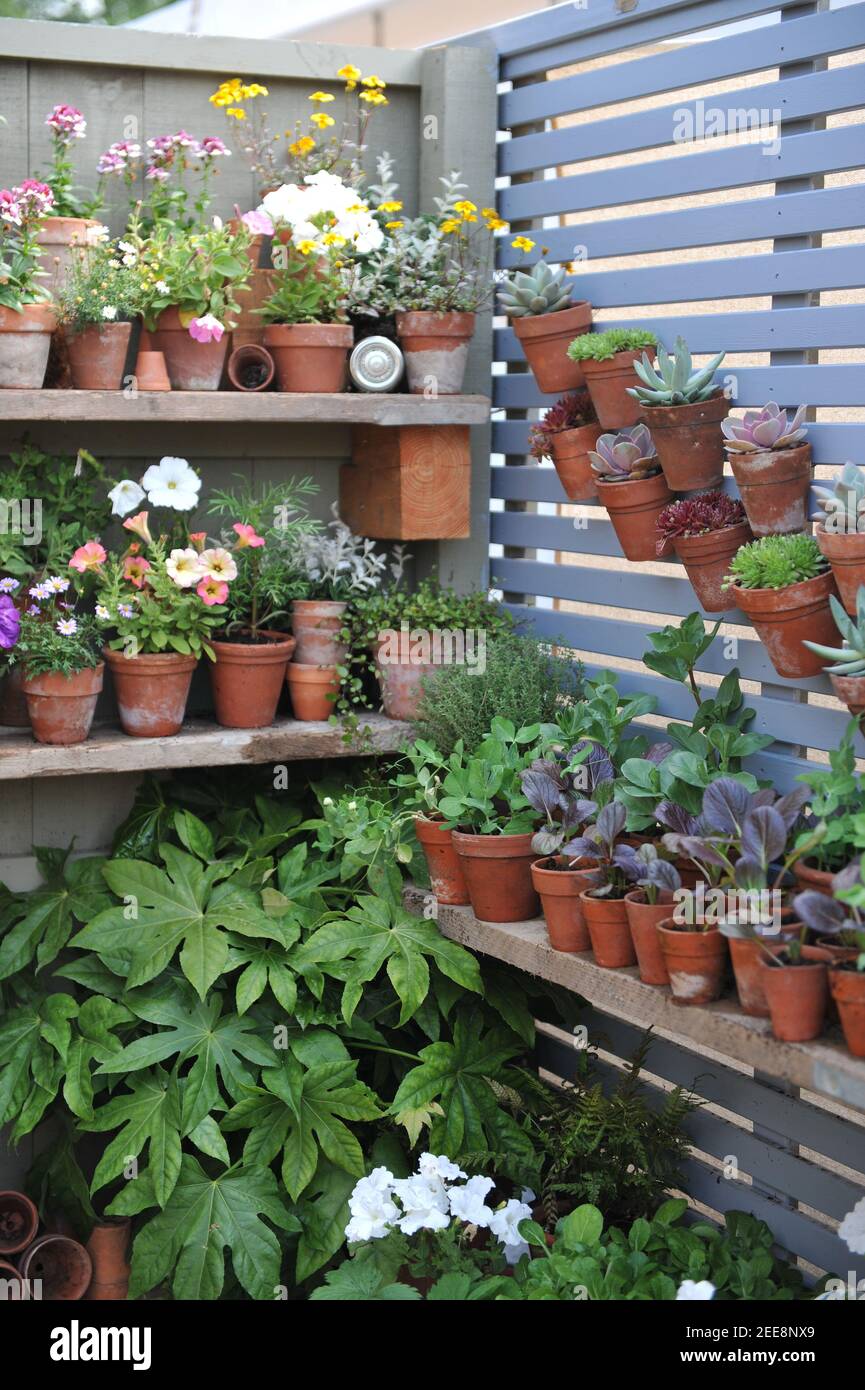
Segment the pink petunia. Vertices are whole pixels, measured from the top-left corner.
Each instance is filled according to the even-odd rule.
[[[148,544],[152,543],[152,538],[148,524],[148,511],[142,511],[134,516],[126,518],[122,523],[124,528],[129,530],[140,537],[144,542]]]
[[[238,536],[238,541],[235,549],[248,548],[259,548],[265,545],[265,539],[256,533],[254,526],[247,524],[238,522],[233,524],[232,528]]]
[[[212,341],[219,342],[224,334],[224,325],[212,314],[208,313],[191,321],[188,328],[190,336],[195,340],[202,343],[208,343]]]
[[[241,220],[253,235],[273,235],[274,227],[271,219],[267,213],[260,209],[248,211],[242,215]]]
[[[214,606],[224,603],[228,595],[228,584],[223,581],[219,581],[207,575],[197,586],[196,591],[206,606]]]
[[[98,541],[89,541],[76,549],[69,563],[69,567],[81,573],[98,570],[108,557],[104,548]]]

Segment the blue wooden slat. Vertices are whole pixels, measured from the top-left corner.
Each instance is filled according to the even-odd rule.
[[[719,380],[722,384],[734,376],[736,383],[731,404],[733,408],[764,405],[770,398],[785,406],[801,403],[817,406],[865,406],[865,370],[860,364],[822,364],[781,366],[720,368]],[[527,408],[552,405],[552,398],[539,391],[530,372],[493,377],[493,399],[495,407]],[[797,255],[816,255],[829,253],[804,252],[774,257],[776,263]]]
[[[500,55],[529,54],[540,47],[571,39],[575,35],[607,31],[618,25],[628,26],[631,22],[647,15],[660,16],[671,15],[690,6],[694,0],[643,0],[638,14],[623,10],[617,0],[595,0],[594,4],[583,8],[563,3],[535,13],[528,13],[489,27],[460,35],[451,42],[469,45],[473,41],[493,48]]]
[[[809,434],[815,462],[822,465],[838,466],[849,460],[865,467],[865,427],[861,424],[817,423],[809,425]],[[511,420],[497,419],[492,424],[492,451],[497,454],[522,456],[526,454],[530,422],[523,420]],[[522,500],[565,501],[564,494],[543,495],[532,492]],[[518,475],[528,471],[528,467],[515,469]],[[544,403],[548,405],[553,402],[547,397]],[[501,494],[494,494],[520,496],[516,493]],[[495,469],[494,476],[503,470]],[[528,486],[535,487],[534,482],[530,481]]]

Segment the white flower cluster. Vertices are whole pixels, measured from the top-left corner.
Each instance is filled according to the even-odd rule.
[[[499,1240],[509,1264],[514,1264],[530,1249],[518,1230],[520,1222],[532,1216],[528,1202],[512,1198],[494,1210],[484,1201],[494,1186],[494,1179],[484,1176],[470,1177],[446,1157],[425,1153],[420,1158],[417,1173],[405,1179],[396,1178],[387,1168],[380,1167],[358,1181],[349,1200],[351,1218],[345,1232],[347,1240],[354,1243],[382,1238],[395,1228],[408,1236],[421,1230],[443,1230],[454,1220],[489,1230]]]
[[[124,516],[133,511],[146,500],[150,506],[166,506],[178,511],[190,511],[198,505],[201,478],[184,458],[164,457],[158,465],[151,465],[146,471],[139,484],[130,479],[123,479],[107,494],[112,503],[112,515]]]
[[[303,184],[285,184],[265,195],[261,207],[275,225],[289,225],[295,243],[311,242],[322,252],[329,245],[340,244],[333,239],[339,238],[361,256],[378,249],[384,241],[384,233],[367,206],[360,198],[356,190],[345,185],[340,177],[324,170],[307,177]],[[323,213],[329,224],[323,233],[319,225]]]
[[[333,587],[345,585],[353,591],[362,592],[372,590],[380,586],[388,566],[387,555],[376,553],[374,541],[357,536],[339,517],[335,503],[332,509],[335,518],[324,531],[303,533],[298,537],[299,565],[309,580]],[[404,558],[401,554],[396,563],[401,566]],[[393,578],[399,578],[391,564]]]
[[[865,1197],[863,1197],[845,1217],[840,1226],[838,1232],[839,1237],[845,1242],[851,1252],[855,1254],[865,1254]]]

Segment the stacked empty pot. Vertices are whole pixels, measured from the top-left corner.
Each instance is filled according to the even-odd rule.
[[[60,1231],[48,1231],[38,1234],[39,1214],[35,1205],[25,1194],[14,1191],[0,1192],[0,1279],[6,1281],[7,1297],[20,1300],[77,1301],[87,1296],[99,1298],[125,1299],[128,1287],[128,1267],[124,1262],[130,1223],[123,1223],[123,1249],[125,1276],[115,1279],[109,1290],[103,1283],[101,1292],[93,1293],[94,1272],[108,1267],[104,1262],[100,1267],[98,1240],[94,1247],[95,1259],[79,1241]],[[101,1227],[96,1227],[91,1238],[92,1242]]]
[[[347,659],[348,647],[341,636],[347,604],[342,600],[296,600],[292,605],[292,629],[296,644],[293,660],[288,663],[287,674],[294,717],[301,721],[325,721],[334,710],[334,702],[340,687],[339,668]]]

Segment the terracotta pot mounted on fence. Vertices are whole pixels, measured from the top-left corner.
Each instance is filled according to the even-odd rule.
[[[260,630],[255,641],[250,640],[249,633],[239,634],[237,640],[216,640],[211,643],[217,659],[209,667],[217,722],[225,728],[259,728],[273,724],[286,673],[286,669],[295,648],[295,637],[274,631]]]
[[[172,653],[149,654],[126,658],[122,652],[105,649],[105,656],[112,674],[121,724],[125,733],[138,737],[168,737],[180,733],[193,673],[197,665],[196,657]]]
[[[718,998],[722,987],[727,954],[727,942],[717,928],[696,931],[677,928],[671,917],[657,924],[665,964],[668,972],[674,1003],[686,1006],[706,1004]]]
[[[470,343],[475,327],[475,313],[457,312],[404,311],[396,313],[396,328],[405,359],[407,380],[410,393],[422,394],[434,388],[438,395],[458,394],[462,391]]]
[[[51,336],[57,326],[56,313],[50,304],[26,304],[20,312],[0,306],[0,389],[39,389],[43,386],[51,345]]]
[[[58,673],[51,673],[24,679],[23,688],[34,736],[39,743],[55,745],[71,745],[85,741],[89,735],[99,694],[103,686],[104,662],[93,668],[88,668],[69,676]]]
[[[601,425],[591,424],[577,428],[559,431],[551,436],[550,444],[554,466],[565,493],[570,501],[587,502],[595,500],[598,495],[595,476],[588,454],[589,450],[593,450],[602,432]]]
[[[122,386],[132,326],[129,322],[91,324],[77,332],[66,331],[65,338],[73,388],[85,390],[119,390]]]
[[[815,538],[822,554],[830,564],[841,601],[847,613],[855,618],[857,593],[860,585],[865,584],[865,532],[853,531],[843,532],[827,531],[822,523],[815,527]]]
[[[659,514],[673,499],[662,472],[653,476],[635,481],[607,482],[597,479],[598,498],[607,511],[625,557],[633,561],[656,560],[656,525]]]
[[[287,665],[286,674],[295,720],[306,722],[327,720],[334,711],[334,698],[339,694],[340,678],[335,666],[299,663],[291,660]]]
[[[585,381],[584,363],[572,361],[567,355],[567,347],[573,339],[590,331],[592,320],[592,306],[586,301],[578,301],[569,308],[545,314],[534,314],[512,319],[511,323],[539,389],[548,394],[571,390],[583,386]]]
[[[730,589],[740,607],[750,620],[764,645],[777,673],[786,679],[820,674],[824,665],[823,659],[803,645],[805,639],[827,646],[833,646],[837,641],[837,630],[829,605],[829,597],[836,592],[832,572],[827,573],[777,589],[748,589],[735,582]]]
[[[851,715],[857,717],[865,711],[865,676],[841,676],[830,672],[829,677],[836,695],[839,700],[846,705]]]
[[[532,863],[532,881],[540,898],[550,944],[554,950],[571,953],[587,951],[591,948],[591,941],[583,910],[581,895],[594,881],[591,868],[568,868],[551,856]]]
[[[580,363],[585,375],[585,383],[588,390],[599,422],[604,430],[617,430],[637,424],[641,417],[641,405],[628,394],[628,389],[640,384],[632,365],[642,357],[641,350],[626,350],[615,354],[610,358],[603,360],[587,359]]]
[[[722,588],[722,582],[727,573],[731,559],[738,549],[753,538],[746,521],[736,525],[694,536],[678,536],[673,542],[677,556],[682,562],[698,600],[704,611],[711,613],[729,611],[737,606],[737,598],[730,588]]]
[[[636,954],[628,922],[628,913],[624,898],[594,897],[590,891],[584,891],[580,896],[580,902],[590,938],[595,961],[601,967],[614,969],[634,965],[636,961]]]
[[[415,832],[424,854],[429,872],[431,888],[438,902],[447,905],[467,905],[470,901],[461,860],[453,845],[452,832],[450,828],[440,823],[418,815],[414,821]]]
[[[172,389],[188,391],[217,391],[220,386],[231,341],[231,333],[224,333],[220,341],[200,342],[191,336],[186,325],[181,322],[179,310],[175,307],[168,307],[159,314],[155,328],[150,335],[154,349],[163,353]]]
[[[532,835],[494,835],[471,834],[453,831],[453,844],[461,860],[473,911],[480,920],[492,922],[524,921],[537,916],[540,902],[532,883],[531,864],[537,856],[531,845]]]
[[[812,475],[811,446],[807,443],[795,448],[761,452],[731,452],[729,457],[734,477],[754,535],[758,537],[774,534],[800,533],[808,529],[810,488]]]
[[[640,419],[650,430],[668,487],[675,492],[717,488],[723,478],[724,442],[719,422],[729,414],[729,403],[722,391],[705,401],[673,406],[638,407]]]
[[[353,343],[353,330],[349,324],[310,324],[282,325],[270,324],[264,329],[264,346],[272,357],[275,364],[277,389],[282,392],[335,394],[345,390],[347,379],[347,354]]]

